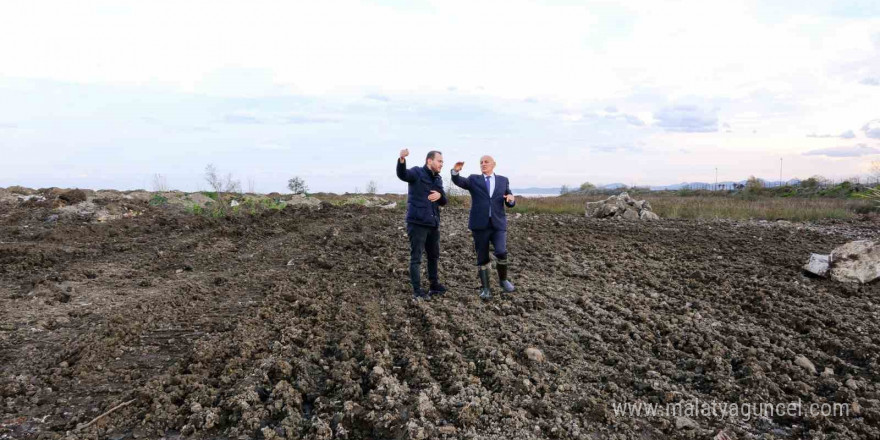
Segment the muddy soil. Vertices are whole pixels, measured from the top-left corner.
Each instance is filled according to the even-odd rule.
[[[64,217],[46,222],[47,208],[7,203],[0,211],[0,438],[266,438],[346,439],[504,438],[619,439],[712,438],[723,431],[727,438],[880,438],[880,285],[850,285],[804,277],[799,270],[811,252],[826,252],[848,240],[877,236],[877,222],[830,223],[819,225],[664,220],[652,223],[589,219],[580,216],[524,215],[510,219],[509,243],[516,293],[481,302],[465,210],[444,211],[441,274],[450,292],[426,301],[411,300],[407,274],[408,248],[401,211],[325,205],[320,210],[292,209],[215,220],[142,205],[137,216],[99,223]],[[615,413],[614,404],[694,402],[849,404],[848,416],[777,415],[767,417],[637,416]],[[125,403],[102,419],[98,415]]]

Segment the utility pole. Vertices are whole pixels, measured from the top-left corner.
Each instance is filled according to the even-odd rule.
[[[780,158],[780,173],[779,178],[780,186],[782,186],[782,172],[783,162],[783,158]]]

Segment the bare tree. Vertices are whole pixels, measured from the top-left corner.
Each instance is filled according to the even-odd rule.
[[[248,177],[247,181],[248,189],[248,193],[254,194],[255,192],[255,181],[253,177]]]
[[[374,180],[370,180],[367,185],[366,188],[366,193],[369,194],[376,194],[378,190],[378,183]]]
[[[308,192],[308,188],[303,178],[296,176],[288,180],[288,187],[293,194],[305,194]]]
[[[167,178],[161,174],[157,173],[153,175],[153,184],[152,184],[154,192],[163,192],[168,191]]]
[[[465,195],[465,190],[459,187],[450,181],[447,186],[446,190],[445,191],[447,196],[460,196]]]
[[[564,195],[570,193],[571,191],[569,187],[567,185],[563,184],[560,189],[560,195]]]
[[[880,179],[880,160],[874,160],[876,161],[872,161],[870,168],[870,172],[874,178],[879,179]]]
[[[224,193],[237,193],[241,192],[241,186],[239,180],[234,180],[232,174],[228,172],[225,177],[221,177],[216,167],[212,164],[208,164],[205,169],[205,179],[209,185],[217,195],[217,200],[222,210],[225,209],[224,197]]]

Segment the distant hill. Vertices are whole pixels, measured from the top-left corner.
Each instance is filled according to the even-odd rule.
[[[513,194],[559,194],[561,188],[559,187],[542,188],[538,187],[530,187],[528,188],[512,189]]]
[[[686,188],[691,189],[710,189],[714,186],[714,182],[682,182],[677,184],[649,186],[650,190],[655,191],[674,191]],[[511,190],[516,194],[559,194],[562,187],[529,187],[527,188],[516,188]],[[765,186],[770,187],[775,187],[787,185],[796,185],[800,183],[800,179],[793,179],[781,182],[778,180],[765,180]],[[717,182],[720,188],[731,188],[735,185],[744,185],[746,180],[728,181]],[[628,187],[627,184],[619,183],[611,183],[598,186],[599,189],[613,190]],[[580,186],[571,186],[570,190],[577,190]]]

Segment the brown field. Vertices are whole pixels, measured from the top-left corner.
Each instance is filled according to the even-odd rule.
[[[53,218],[66,204],[46,191],[47,200],[0,205],[0,438],[104,439],[151,438],[367,439],[492,438],[629,439],[712,438],[722,431],[732,438],[876,438],[880,433],[880,316],[878,283],[860,286],[804,277],[799,269],[811,252],[824,252],[851,239],[875,237],[880,226],[874,218],[803,223],[684,219],[638,222],[589,219],[580,214],[512,214],[510,222],[511,273],[519,291],[488,302],[479,301],[466,209],[454,206],[443,211],[441,275],[450,292],[427,301],[412,301],[407,282],[407,245],[401,209],[370,209],[333,200],[319,208],[268,208],[255,214],[195,215],[175,204],[151,206],[149,193],[123,199],[119,194],[87,193],[88,202],[117,216],[101,223],[77,210]],[[848,413],[833,416],[781,415],[748,418],[639,416],[615,413],[615,403],[676,404],[694,400],[746,404],[795,402],[845,405]],[[99,415],[126,403],[102,419]]]

